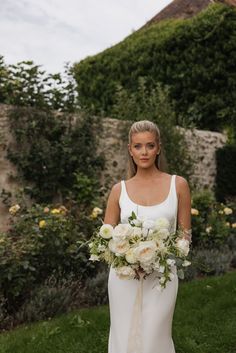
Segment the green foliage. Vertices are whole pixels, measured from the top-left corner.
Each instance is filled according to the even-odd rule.
[[[117,85],[122,85],[130,95],[138,89],[138,82],[140,77],[146,77],[149,88],[155,86],[157,82],[169,86],[171,100],[174,104],[176,114],[176,121],[178,125],[186,124],[190,126],[193,124],[199,128],[214,130],[218,131],[229,125],[235,130],[236,112],[235,108],[236,94],[236,76],[234,66],[236,59],[236,12],[234,8],[221,4],[214,4],[197,16],[188,20],[180,20],[164,21],[147,26],[136,32],[117,45],[93,57],[88,58],[74,65],[74,75],[77,82],[81,104],[90,108],[96,113],[102,113],[109,116],[115,103],[115,94]]]
[[[65,278],[69,275],[84,280],[95,271],[95,267],[88,259],[89,255],[87,249],[84,243],[91,235],[96,226],[98,221],[88,215],[80,214],[78,219],[63,206],[57,207],[44,207],[35,203],[31,208],[25,209],[15,205],[10,208],[13,219],[11,227],[9,231],[0,235],[0,293],[3,293],[7,301],[8,310],[16,310],[34,288],[42,283],[48,278],[53,275],[56,279]]]
[[[229,239],[231,235],[236,237],[236,232],[235,227],[236,225],[235,204],[231,203],[225,204],[217,202],[214,197],[212,193],[208,191],[196,193],[192,195],[192,221],[193,243],[193,247],[205,249],[221,249],[221,247],[227,245]]]
[[[73,78],[69,64],[65,64],[65,70],[63,74],[48,74],[32,61],[24,61],[20,62],[15,65],[5,65],[2,55],[0,57],[0,103],[22,106],[29,106],[41,109],[53,109],[72,112],[79,108],[78,95],[76,91],[76,84]]]
[[[226,199],[232,198],[236,198],[236,162],[235,164],[236,158],[236,144],[228,144],[221,148],[216,151],[216,165],[217,169],[216,182],[216,196],[219,201],[225,202]]]
[[[53,198],[58,195],[64,199],[69,193],[71,197],[75,196],[81,202],[84,196],[78,196],[78,191],[81,192],[81,188],[78,183],[85,186],[82,182],[84,179],[78,179],[78,175],[83,175],[83,178],[91,178],[87,183],[91,183],[90,187],[85,188],[84,193],[87,192],[86,199],[87,204],[89,196],[91,204],[95,198],[96,194],[92,192],[91,185],[97,190],[99,190],[98,176],[103,164],[103,158],[95,155],[96,150],[95,143],[95,134],[92,126],[96,126],[96,122],[89,116],[81,114],[81,119],[73,122],[72,117],[63,115],[57,115],[50,111],[41,111],[34,109],[19,107],[12,110],[10,114],[10,122],[11,130],[15,138],[16,145],[10,146],[8,153],[8,157],[17,167],[24,179],[28,184],[26,190],[37,202],[51,202]],[[71,194],[72,188],[76,192]]]
[[[194,163],[192,157],[187,153],[188,149],[185,139],[181,132],[175,126],[176,115],[175,114],[169,98],[169,90],[159,84],[149,90],[146,78],[140,78],[139,81],[137,91],[130,93],[125,89],[119,86],[116,93],[116,100],[112,112],[112,116],[118,119],[135,121],[148,119],[155,122],[158,126],[160,128],[162,145],[167,162],[169,171],[173,174],[179,174],[185,176],[188,180],[193,171],[193,165]]]

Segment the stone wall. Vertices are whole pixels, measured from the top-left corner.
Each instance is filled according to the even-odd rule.
[[[192,184],[197,186],[198,189],[214,189],[216,172],[216,164],[215,151],[226,143],[227,137],[223,134],[215,132],[194,129],[186,130],[180,127],[177,127],[185,136],[189,151],[193,157],[195,162],[194,174],[191,177]],[[105,160],[105,169],[103,173],[102,180],[103,184],[109,187],[120,180],[122,178],[126,178],[127,164],[128,158],[127,149],[128,137],[127,139],[129,123],[127,122],[109,118],[104,118],[102,121],[102,132],[99,136],[98,151],[104,152]]]
[[[130,123],[110,118],[103,118],[101,128],[97,133],[97,141],[98,153],[103,152],[105,159],[105,167],[102,176],[102,185],[104,185],[105,190],[109,190],[114,183],[126,178],[127,162],[127,136]],[[197,130],[186,130],[179,128],[184,132],[190,153],[194,155],[195,163],[195,171],[190,180],[200,189],[208,188],[213,189],[215,180],[216,170],[215,151],[226,143],[226,136],[222,134],[214,132]],[[3,189],[14,194],[22,185],[20,179],[16,181],[17,172],[15,167],[6,158],[8,145],[14,142],[9,130],[9,126],[7,117],[7,113],[10,107],[5,105],[0,105],[0,194]],[[8,225],[8,209],[0,199],[0,230],[6,229]]]

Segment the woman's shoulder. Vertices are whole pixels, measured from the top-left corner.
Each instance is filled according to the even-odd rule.
[[[118,200],[120,196],[121,190],[121,181],[120,181],[116,183],[112,186],[110,194],[110,196],[114,197],[113,198]]]
[[[176,188],[177,194],[180,194],[189,190],[189,185],[187,179],[182,176],[176,174]]]

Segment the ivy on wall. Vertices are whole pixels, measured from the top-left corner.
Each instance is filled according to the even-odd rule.
[[[79,119],[73,122],[70,115],[62,114],[56,114],[48,110],[40,111],[36,109],[20,107],[16,107],[11,110],[9,117],[11,130],[15,140],[15,145],[11,145],[8,150],[8,157],[17,167],[22,177],[27,183],[26,191],[38,202],[51,202],[56,195],[60,197],[60,202],[69,195],[78,200],[80,204],[92,202],[99,190],[99,174],[103,165],[103,160],[102,156],[96,156],[96,142],[95,127],[98,122],[90,116],[85,114],[81,114]],[[84,199],[80,197],[77,191],[79,188],[78,183],[91,191]]]

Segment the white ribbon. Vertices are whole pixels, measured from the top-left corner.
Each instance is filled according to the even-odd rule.
[[[132,315],[130,327],[128,341],[127,353],[142,353],[142,312],[143,290],[143,278],[144,274],[140,274],[140,278],[139,283],[136,294],[135,303],[134,303]]]

